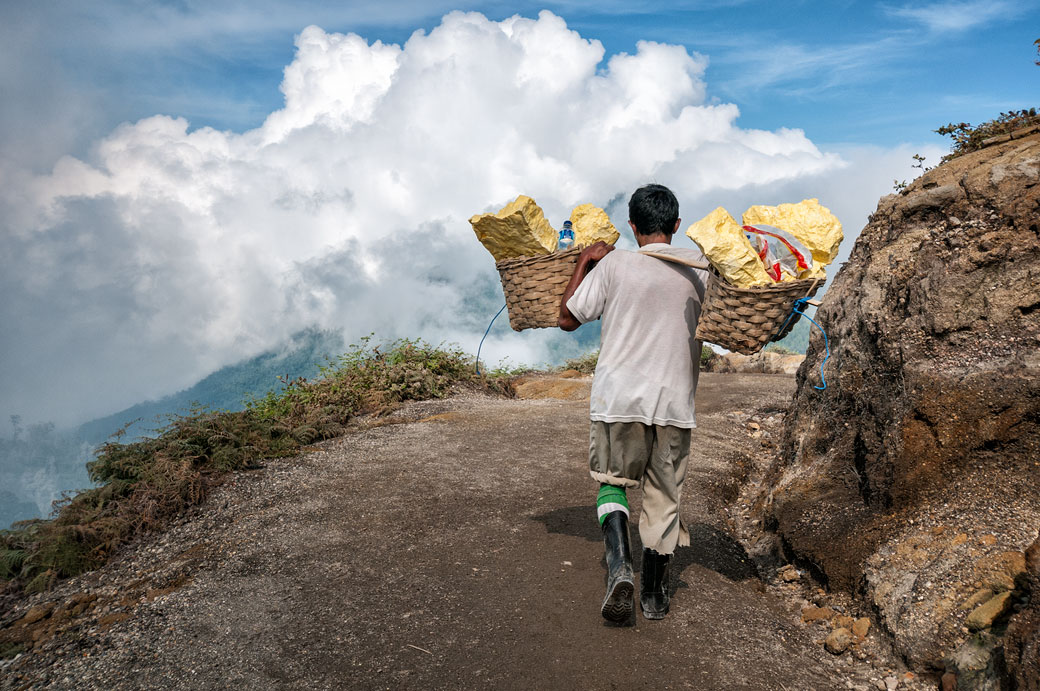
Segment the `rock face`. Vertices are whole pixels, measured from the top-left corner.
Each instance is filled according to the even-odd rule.
[[[1014,669],[1033,678],[1018,688],[1039,688],[1037,657],[1040,592],[1033,592],[1031,608],[1019,614],[1038,581],[1028,577],[1024,552],[1040,531],[1040,151],[1040,136],[1030,136],[962,156],[926,173],[900,194],[884,197],[817,311],[830,336],[832,355],[826,369],[829,387],[821,392],[812,388],[823,354],[822,340],[815,334],[798,376],[799,387],[787,418],[781,455],[770,471],[757,509],[788,557],[799,561],[832,587],[856,593],[871,602],[880,625],[913,669],[960,674],[956,659],[971,657],[991,675],[1000,673],[1004,628],[1009,625],[1024,662]]]
[[[711,362],[709,371],[723,373],[750,373],[783,374],[792,375],[796,374],[805,356],[798,354],[788,354],[764,351],[760,351],[752,355],[745,355],[738,353],[730,353],[718,356],[715,360]]]
[[[1031,604],[1019,616],[1015,617],[1008,629],[1005,647],[1005,658],[1010,678],[1014,680],[1014,687],[1019,691],[1040,691],[1040,538],[1026,551],[1027,561],[1026,587],[1032,592]]]

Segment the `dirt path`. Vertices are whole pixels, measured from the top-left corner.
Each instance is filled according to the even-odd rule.
[[[699,392],[694,461],[683,502],[694,545],[676,554],[672,613],[660,623],[637,618],[629,628],[607,625],[597,612],[603,589],[602,545],[593,509],[596,489],[586,474],[587,404],[578,381],[570,399],[508,400],[471,396],[410,406],[396,421],[317,446],[312,453],[239,476],[219,489],[201,510],[160,538],[136,547],[118,562],[63,588],[94,591],[107,600],[108,621],[8,667],[2,685],[59,688],[293,688],[689,688],[705,690],[764,689],[843,689],[852,686],[844,663],[824,652],[779,599],[763,588],[742,548],[724,533],[720,507],[735,491],[736,461],[752,444],[731,411],[785,406],[794,379],[767,375],[705,375]]]

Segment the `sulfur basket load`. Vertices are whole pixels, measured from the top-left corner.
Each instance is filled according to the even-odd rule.
[[[511,327],[515,330],[556,327],[560,300],[576,265],[580,249],[601,240],[613,245],[620,235],[603,210],[591,204],[583,204],[573,210],[569,220],[573,228],[574,249],[558,250],[559,234],[550,225],[532,198],[522,195],[498,212],[473,216],[470,221],[478,238],[495,259],[504,290]]]
[[[780,340],[790,332],[800,315],[792,311],[797,299],[813,297],[826,279],[825,267],[835,260],[843,235],[842,226],[836,217],[814,198],[796,204],[756,205],[745,211],[740,224],[721,206],[687,228],[686,233],[702,251],[713,267],[697,332],[697,338],[743,354],[753,354],[771,341]]]
[[[813,296],[825,279],[824,267],[833,261],[842,238],[841,224],[814,199],[795,204],[782,204],[776,207],[752,206],[743,216],[743,227],[720,207],[685,231],[710,261],[708,282],[696,337],[735,352],[750,354],[788,334],[799,316],[791,311],[797,299]],[[473,216],[470,221],[478,238],[495,258],[506,299],[511,327],[515,330],[556,327],[561,297],[572,275],[582,248],[601,240],[613,245],[620,236],[604,211],[588,203],[575,208],[570,220],[574,230],[574,248],[558,249],[558,236],[532,198],[521,196],[497,213]],[[691,264],[664,253],[649,253],[662,260]]]
[[[519,331],[529,328],[543,328],[556,327],[562,296],[575,268],[581,249],[577,247],[540,256],[506,259],[496,263],[501,279],[511,326],[514,330]]]

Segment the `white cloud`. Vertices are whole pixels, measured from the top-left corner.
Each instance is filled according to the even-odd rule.
[[[296,57],[284,73],[285,105],[257,129],[240,134],[191,128],[185,119],[157,115],[113,130],[84,161],[66,156],[46,175],[32,175],[0,164],[0,290],[4,291],[0,413],[60,420],[99,414],[188,385],[212,370],[258,351],[311,324],[344,328],[349,340],[368,333],[457,341],[472,350],[499,304],[492,259],[475,240],[466,218],[502,205],[521,193],[534,195],[557,226],[577,203],[607,204],[622,229],[631,190],[653,179],[676,190],[688,221],[726,199],[740,212],[746,205],[815,196],[823,189],[873,207],[877,195],[837,189],[837,182],[865,174],[854,159],[822,152],[798,130],[761,131],[738,128],[736,106],[704,104],[706,59],[679,46],[642,42],[634,54],[605,57],[601,43],[578,35],[553,13],[494,22],[479,14],[454,12],[428,33],[417,32],[401,47],[308,27],[298,35]],[[511,333],[500,323],[484,348],[489,361],[542,362],[550,342],[572,338],[554,331]]]
[[[1018,13],[1013,3],[1002,0],[973,0],[966,2],[938,2],[923,6],[886,7],[886,12],[892,16],[908,19],[920,23],[933,32],[939,33],[950,32],[959,32],[987,24],[996,19],[1005,18]]]

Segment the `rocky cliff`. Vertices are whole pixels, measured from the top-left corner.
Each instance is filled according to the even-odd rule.
[[[961,688],[996,688],[1000,676],[1019,676],[1018,688],[1037,689],[1040,593],[1032,594],[1037,574],[1030,575],[1025,554],[1040,527],[1040,145],[1037,133],[956,158],[926,173],[898,195],[883,197],[817,312],[831,338],[832,358],[826,365],[828,389],[816,391],[823,341],[815,336],[798,375],[798,389],[786,422],[781,454],[770,470],[756,510],[787,556],[812,569],[830,588],[850,592],[866,600],[910,667],[958,678]],[[1008,625],[1012,628],[1005,661],[1003,642]]]

